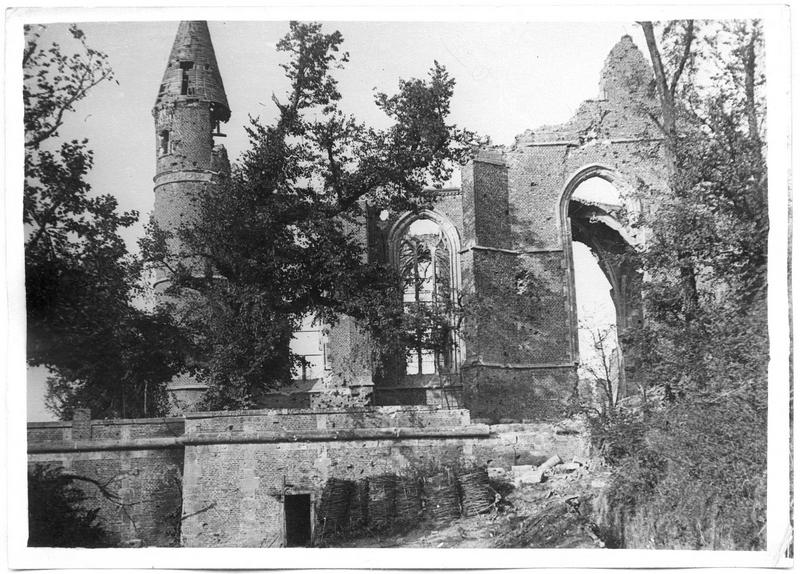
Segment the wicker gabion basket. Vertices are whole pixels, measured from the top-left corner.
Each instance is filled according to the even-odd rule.
[[[369,492],[369,481],[365,478],[357,481],[354,485],[350,502],[349,515],[349,531],[354,532],[360,530],[366,526],[368,522]]]
[[[318,510],[318,526],[317,531],[320,536],[324,537],[347,531],[350,526],[348,518],[351,500],[355,486],[352,481],[330,478],[324,486]]]
[[[459,518],[461,513],[460,508],[457,482],[451,471],[447,469],[424,479],[423,488],[425,505],[424,510],[424,517],[437,525],[444,525]]]
[[[380,475],[369,478],[368,495],[368,527],[374,531],[379,531],[384,530],[391,526],[395,521],[396,511],[396,496],[397,478],[395,475],[388,474],[384,475]]]
[[[487,468],[479,467],[468,469],[458,473],[457,477],[462,499],[462,511],[464,516],[469,517],[486,512],[492,508],[494,503],[494,494],[490,486]]]
[[[415,524],[420,520],[422,513],[422,498],[419,478],[413,477],[402,477],[397,481],[396,492],[396,517],[398,522],[402,524]]]

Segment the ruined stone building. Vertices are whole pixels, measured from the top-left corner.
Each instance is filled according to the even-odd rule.
[[[309,324],[296,336],[295,348],[311,365],[291,389],[265,396],[262,410],[218,413],[190,412],[202,388],[189,379],[172,382],[172,392],[187,408],[182,415],[167,419],[91,421],[83,413],[73,422],[29,424],[29,461],[61,464],[75,471],[112,480],[128,507],[118,507],[98,497],[102,516],[123,543],[199,546],[278,546],[307,543],[315,527],[314,514],[323,485],[331,477],[353,480],[446,461],[508,466],[558,450],[563,458],[585,452],[586,446],[573,423],[563,421],[578,395],[578,326],[573,258],[573,242],[585,243],[596,256],[609,283],[620,329],[640,319],[636,271],[625,256],[642,240],[620,214],[640,207],[581,194],[582,186],[599,178],[623,193],[643,184],[659,190],[665,185],[660,133],[648,114],[657,112],[650,67],[630,37],[625,35],[611,50],[600,74],[599,98],[583,102],[570,122],[524,131],[512,146],[487,148],[462,169],[461,187],[437,191],[432,209],[418,213],[373,212],[356,226],[372,258],[394,264],[402,273],[418,273],[422,287],[404,295],[413,302],[466,294],[479,302],[462,335],[454,336],[452,350],[440,354],[409,348],[404,371],[392,377],[375,378],[364,336],[347,317],[331,328]],[[229,167],[224,148],[214,142],[231,115],[206,22],[181,22],[154,107],[157,160],[154,215],[159,225],[168,229],[191,217],[193,198]],[[620,386],[636,378],[636,355],[623,347]],[[156,283],[162,286],[170,277],[161,274]]]

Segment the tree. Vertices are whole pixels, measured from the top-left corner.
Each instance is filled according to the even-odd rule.
[[[431,197],[425,188],[448,178],[453,164],[463,159],[476,141],[475,135],[446,123],[455,82],[436,61],[427,78],[401,81],[395,95],[377,93],[374,101],[393,123],[388,129],[373,129],[339,109],[340,95],[333,71],[346,63],[349,55],[340,51],[343,38],[339,32],[324,33],[320,24],[293,22],[277,48],[289,56],[289,62],[282,65],[291,86],[284,99],[272,98],[278,109],[278,119],[270,125],[253,118],[248,130],[251,147],[232,171],[230,178],[201,198],[199,221],[178,231],[183,250],[181,261],[193,261],[199,256],[208,263],[206,276],[199,279],[185,263],[172,266],[174,292],[191,292],[205,301],[190,322],[203,360],[199,376],[210,385],[205,406],[212,408],[240,408],[252,404],[260,390],[286,383],[297,360],[288,351],[289,338],[303,316],[310,314],[331,325],[343,314],[356,318],[372,335],[378,354],[395,354],[418,326],[408,324],[409,316],[403,311],[400,276],[390,268],[366,261],[366,246],[357,234],[366,212],[413,210],[429,205]],[[152,227],[143,248],[152,264],[170,264],[165,231]]]
[[[586,325],[580,325],[580,330],[586,332],[591,336],[594,355],[589,359],[581,360],[580,368],[594,387],[601,393],[599,404],[601,417],[606,417],[613,413],[617,406],[620,399],[619,392],[619,384],[621,368],[619,350],[616,339],[616,328],[613,324],[605,328]],[[596,403],[597,401],[592,397],[589,402]]]
[[[676,22],[664,25],[661,43],[672,48],[665,60],[674,70],[668,91],[674,95],[661,108],[676,118],[670,131],[665,127],[665,146],[674,148],[674,159],[670,162],[668,153],[669,195],[647,198],[658,207],[644,223],[652,233],[642,263],[650,278],[644,289],[650,325],[668,326],[679,349],[674,356],[683,355],[682,380],[674,380],[678,391],[683,387],[702,388],[711,374],[705,371],[708,356],[720,350],[715,342],[722,318],[729,317],[736,325],[751,316],[762,318],[765,301],[768,221],[766,197],[766,171],[758,118],[763,116],[763,107],[756,99],[755,91],[764,81],[757,76],[755,52],[761,41],[759,24],[739,23],[727,26],[711,22],[695,24]],[[643,23],[654,64],[657,85],[663,84],[665,66],[653,41],[653,24]],[[696,75],[701,60],[704,73],[712,77],[713,88],[701,82]],[[650,365],[664,367],[669,362],[662,352]],[[665,348],[661,335],[658,344],[648,347],[657,353]],[[701,33],[703,43],[694,48],[696,34]]]
[[[69,56],[59,44],[42,45],[42,29],[26,28],[26,46],[23,54],[25,122],[25,172],[23,218],[26,229],[25,253],[28,336],[28,364],[48,366],[52,374],[48,382],[47,406],[61,418],[69,418],[75,406],[89,407],[96,416],[138,416],[163,413],[165,402],[165,384],[177,369],[181,359],[175,351],[180,338],[165,313],[149,314],[131,305],[132,289],[141,268],[129,255],[119,230],[133,224],[139,217],[134,211],[120,213],[114,196],[93,194],[85,179],[94,162],[86,140],[56,141],[66,116],[97,84],[114,78],[105,55],[89,47],[82,31],[74,25],[68,29],[77,51]]]
[[[759,22],[750,22],[694,22],[642,23],[653,65],[660,103],[669,181],[666,195],[640,190],[654,209],[640,223],[648,229],[648,243],[641,256],[643,270],[644,326],[638,334],[644,375],[650,387],[665,389],[665,402],[635,415],[635,425],[626,413],[602,432],[621,443],[609,451],[626,455],[616,457],[615,494],[629,513],[627,541],[630,545],[655,543],[659,547],[763,549],[765,525],[767,365],[769,354],[766,307],[766,274],[768,219],[762,128],[764,105],[760,95],[764,81],[758,62],[764,46]]]

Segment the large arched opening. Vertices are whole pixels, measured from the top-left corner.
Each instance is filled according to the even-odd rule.
[[[460,239],[455,226],[444,216],[432,210],[424,210],[419,213],[409,213],[399,219],[392,227],[388,236],[389,249],[392,265],[398,270],[403,282],[403,304],[409,309],[421,306],[437,308],[442,312],[452,311],[461,282],[460,271]],[[404,376],[411,377],[422,375],[449,375],[457,372],[460,366],[462,345],[457,334],[453,332],[444,335],[444,344],[431,346],[424,343],[429,337],[421,332],[416,338],[416,342],[406,349]]]
[[[595,404],[601,406],[615,404],[635,387],[637,361],[634,350],[626,341],[630,328],[637,326],[641,316],[641,283],[636,258],[636,239],[629,234],[624,222],[625,214],[631,211],[630,199],[624,186],[611,170],[598,166],[582,170],[569,183],[562,199],[561,208],[565,246],[568,254],[573,357],[578,361],[582,395],[589,395]]]

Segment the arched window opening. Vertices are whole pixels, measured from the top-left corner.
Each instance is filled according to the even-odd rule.
[[[598,177],[592,177],[580,183],[571,196],[571,201],[577,201],[587,205],[595,205],[609,211],[620,209],[623,204],[622,198],[616,186],[604,178]]]
[[[409,333],[405,361],[405,375],[424,375],[456,372],[458,365],[458,343],[452,327],[454,297],[458,284],[458,240],[454,230],[438,220],[422,215],[401,226],[392,241],[395,262],[403,282],[403,303],[407,313],[418,319],[420,326]]]
[[[614,184],[604,177],[594,176],[583,180],[574,188],[567,199],[566,210],[572,259],[572,273],[574,281],[574,310],[577,327],[577,349],[579,357],[579,375],[584,391],[591,394],[595,402],[604,406],[615,405],[619,399],[627,393],[627,380],[625,354],[619,339],[638,312],[638,275],[631,240],[619,218],[625,199]]]

